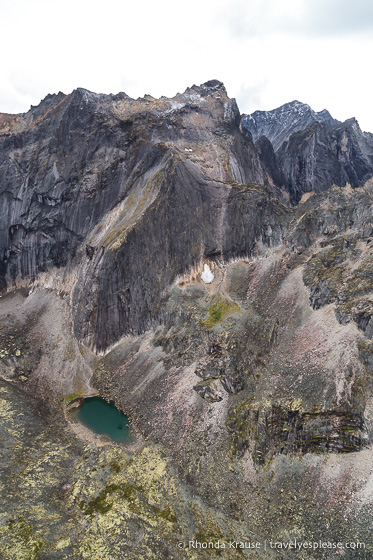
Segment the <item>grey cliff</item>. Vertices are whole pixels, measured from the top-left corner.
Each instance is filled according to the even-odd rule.
[[[264,542],[342,542],[344,560],[367,559],[372,556],[373,294],[373,135],[362,132],[354,119],[339,124],[326,110],[318,113],[295,101],[273,111],[243,117],[220,81],[212,80],[172,97],[130,99],[126,94],[102,95],[79,89],[70,94],[50,95],[25,114],[0,116],[0,462],[2,477],[0,529],[1,553],[6,560],[138,560],[186,560],[211,558],[216,553],[227,559],[287,560],[288,550],[264,550]],[[102,396],[128,415],[136,442],[121,446],[71,421],[69,408],[92,394]],[[234,547],[224,550],[189,547],[189,543],[255,542],[262,543],[258,549]],[[306,560],[320,559],[320,552],[307,547],[300,554]],[[363,543],[365,548],[348,548],[345,543]],[[210,282],[201,275],[208,266]],[[326,559],[338,558],[332,549]]]

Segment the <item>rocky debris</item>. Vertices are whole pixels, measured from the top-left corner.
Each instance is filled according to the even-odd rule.
[[[280,453],[346,453],[359,451],[369,445],[368,431],[363,416],[352,411],[336,410],[322,411],[318,412],[289,409],[276,405],[272,406],[270,410],[251,408],[249,402],[245,408],[240,405],[231,414],[228,425],[233,434],[234,451],[242,454],[250,446],[253,439],[255,443],[253,454],[254,460],[263,464],[268,457]]]
[[[244,389],[244,376],[237,370],[232,362],[227,349],[215,343],[209,347],[208,352],[198,364],[194,373],[205,381],[196,385],[193,388],[201,397],[212,402],[220,401],[223,397],[223,391],[229,394],[234,394]],[[220,381],[217,384],[216,380]]]
[[[254,145],[250,132],[241,126],[237,107],[220,82],[210,81],[169,99],[96,95],[81,89],[68,96],[50,96],[27,114],[0,118],[0,224],[1,228],[0,373],[12,381],[0,386],[0,415],[5,426],[0,461],[4,477],[1,498],[6,515],[0,524],[0,538],[7,558],[51,557],[133,559],[190,558],[190,550],[175,551],[178,542],[222,540],[249,534],[268,541],[284,534],[325,539],[326,526],[335,539],[368,542],[364,555],[371,554],[372,386],[373,182],[356,187],[368,169],[371,136],[362,137],[353,123],[330,123],[326,114],[290,134],[284,145],[293,146],[306,161],[305,183],[294,166],[287,177],[269,140],[261,136]],[[94,393],[112,402],[128,415],[141,444],[138,448],[99,447],[95,438],[81,442],[67,424],[63,412],[68,401]],[[356,175],[356,184],[328,188],[333,173]],[[215,276],[213,283],[204,283],[200,274],[206,261]],[[317,187],[294,206],[304,189],[311,188],[311,176],[321,179]],[[325,175],[311,163],[317,155],[318,167],[326,165]],[[207,557],[204,549],[195,552],[196,559]],[[258,558],[267,558],[267,551],[259,551]],[[297,188],[289,189],[289,176]],[[232,560],[242,555],[233,551]]]

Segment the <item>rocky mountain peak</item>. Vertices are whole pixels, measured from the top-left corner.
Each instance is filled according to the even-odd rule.
[[[349,127],[357,133],[362,133],[359,123],[355,117],[353,117],[348,119],[343,123],[346,126],[344,127]]]
[[[326,109],[316,112],[308,105],[296,100],[270,111],[256,111],[249,115],[243,115],[241,119],[241,129],[250,132],[257,145],[262,164],[269,176],[269,181],[277,185],[283,193],[289,193],[291,204],[297,204],[305,192],[314,191],[318,192],[327,190],[333,185],[344,186],[348,183],[354,188],[361,186],[373,176],[373,138],[371,134],[362,132],[356,118],[348,119],[343,123],[333,118]],[[269,147],[258,140],[265,136],[274,148],[275,156],[271,155]]]
[[[26,114],[0,116],[0,467],[2,478],[2,549],[6,559],[49,558],[131,560],[207,559],[210,550],[184,548],[183,542],[226,543],[225,559],[268,558],[267,550],[230,549],[231,538],[254,539],[260,544],[284,538],[288,547],[296,539],[368,544],[366,550],[344,549],[344,560],[372,558],[373,370],[373,180],[373,136],[362,133],[355,119],[336,124],[327,112],[314,113],[310,107],[295,100],[274,111],[253,113],[248,119],[260,136],[254,145],[249,129],[242,126],[236,102],[229,98],[222,83],[214,80],[168,98],[98,95],[81,88],[68,95],[49,96]],[[136,440],[130,444],[112,446],[109,439],[69,421],[70,407],[93,395],[100,395],[126,413]],[[320,558],[321,550],[299,551],[303,559]],[[288,557],[285,548],[272,551],[271,558]],[[275,153],[271,140],[281,141],[285,139]]]
[[[226,95],[227,94],[226,89],[224,85],[221,81],[214,79],[206,82],[198,86],[194,84],[191,88],[187,88],[187,92],[191,90],[195,91],[202,94],[209,94],[216,93],[220,91]]]
[[[264,134],[271,142],[276,152],[283,142],[289,139],[294,132],[305,129],[311,124],[315,122],[331,124],[336,124],[340,122],[335,120],[326,109],[319,112],[313,111],[309,105],[295,100],[270,111],[256,111],[249,115],[242,115],[242,126],[251,132],[254,141]]]
[[[69,97],[60,91],[56,94],[48,94],[45,98],[41,100],[39,104],[35,106],[31,105],[30,109],[27,113],[23,113],[23,117],[29,120],[36,119],[41,116],[59,103],[64,99]]]

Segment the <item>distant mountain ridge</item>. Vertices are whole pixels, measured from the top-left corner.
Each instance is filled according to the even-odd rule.
[[[242,115],[242,126],[251,132],[254,142],[258,140],[261,136],[266,136],[271,142],[275,151],[277,151],[284,141],[288,140],[293,133],[306,128],[314,122],[332,124],[340,124],[340,121],[334,119],[326,109],[319,112],[313,111],[309,105],[295,100],[270,111],[262,111],[258,110],[251,114],[247,115]]]
[[[342,123],[296,102],[262,116],[262,125],[252,132],[221,82],[213,80],[168,98],[96,94],[80,88],[68,95],[49,96],[25,114],[0,115],[0,431],[1,511],[0,546],[3,559],[144,560],[205,560],[220,555],[228,560],[289,558],[285,548],[277,550],[231,548],[234,539],[264,542],[304,540],[367,543],[366,550],[323,551],[329,560],[342,551],[344,560],[373,558],[372,528],[373,518],[373,136],[362,132],[354,119]],[[95,394],[125,412],[136,440],[125,447],[70,421],[70,407]],[[319,558],[318,549],[300,551],[304,560]],[[221,542],[227,550],[205,550],[204,546]]]
[[[327,110],[316,112],[311,109],[309,105],[294,101],[271,111],[256,111],[250,115],[242,115],[241,126],[244,131],[250,132],[260,154],[262,164],[264,169],[270,170],[270,176],[274,185],[289,195],[292,204],[297,204],[304,193],[312,191],[319,192],[325,191],[333,185],[344,186],[348,183],[354,188],[361,186],[373,175],[373,134],[362,132],[356,119],[348,119],[343,123],[333,118]],[[266,140],[272,144],[274,154],[272,154]]]

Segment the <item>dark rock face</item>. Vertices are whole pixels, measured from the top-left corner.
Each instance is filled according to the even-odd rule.
[[[358,326],[365,334],[368,338],[373,339],[373,325],[372,314],[368,312],[357,312],[354,317],[354,319]]]
[[[342,123],[332,118],[326,110],[316,114],[309,106],[295,101],[272,111],[258,111],[250,115],[242,115],[241,127],[251,133],[261,154],[261,158],[270,174],[274,185],[287,191],[293,204],[297,204],[304,193],[312,191],[317,192],[325,191],[333,185],[344,186],[348,183],[353,188],[361,186],[373,176],[373,143],[371,134],[362,132],[356,120],[350,119]],[[271,154],[267,144],[269,140],[272,144],[276,155]],[[262,137],[267,137],[267,143]]]
[[[50,96],[27,114],[17,116],[12,126],[3,118],[0,177],[3,206],[1,229],[1,265],[3,289],[22,283],[24,279],[34,280],[39,273],[55,267],[71,271],[79,264],[79,279],[73,297],[74,331],[79,339],[100,349],[107,347],[125,333],[138,333],[158,322],[162,291],[180,274],[193,266],[204,256],[250,253],[257,237],[274,225],[270,217],[263,219],[250,197],[241,201],[255,211],[255,223],[236,235],[235,214],[226,210],[240,185],[263,183],[263,173],[257,152],[249,136],[241,135],[239,128],[240,117],[235,101],[229,100],[223,85],[216,80],[199,86],[194,86],[172,100],[147,98],[133,102],[125,95],[105,96],[79,90],[68,96]],[[75,257],[78,247],[84,247],[86,252]]]
[[[372,207],[371,188],[356,192],[356,196],[346,198],[339,189],[334,189],[328,193],[328,202],[318,213],[318,220],[313,221],[314,232],[324,233],[327,238],[321,242],[319,250],[310,257],[305,268],[303,275],[304,282],[310,291],[310,303],[313,309],[320,309],[326,305],[335,304],[335,315],[340,324],[346,325],[352,321],[363,331],[366,337],[371,338],[371,323],[372,307],[370,299],[373,283],[372,250],[370,228],[373,218]],[[303,238],[305,232],[301,229],[292,233],[299,240],[295,242],[300,244],[299,235]],[[307,237],[307,243],[312,242],[312,238]],[[305,205],[305,209],[311,202],[312,198]],[[335,212],[336,206],[340,209]],[[317,204],[317,198],[313,202]]]
[[[334,119],[326,109],[320,112],[314,112],[309,106],[298,101],[293,101],[271,111],[256,111],[249,115],[242,115],[242,127],[251,132],[254,142],[263,136],[270,140],[275,151],[296,132],[304,130],[314,123],[322,123],[334,125],[340,122]]]
[[[343,186],[348,183],[354,188],[361,186],[373,175],[373,144],[369,139],[360,129],[356,121],[352,119],[342,124],[331,126],[316,123],[303,130],[293,134],[279,149],[277,154],[279,166],[285,175],[285,182],[293,202],[298,202],[304,193],[312,190],[316,192],[324,191],[332,185]]]
[[[250,441],[254,437],[256,441],[254,453],[254,459],[259,463],[264,463],[266,458],[277,454],[292,453],[347,453],[361,450],[369,445],[369,439],[364,419],[361,414],[340,410],[333,410],[325,412],[302,412],[298,410],[285,409],[279,406],[275,406],[269,411],[260,411],[247,409],[245,414],[232,415],[229,426],[235,435],[234,442],[237,451],[241,453],[250,446]]]
[[[255,145],[258,151],[261,162],[263,167],[263,171],[266,175],[267,181],[273,186],[283,187],[285,184],[285,178],[280,167],[279,167],[275,153],[273,147],[271,143],[266,136],[262,136],[256,141]]]
[[[16,116],[14,126],[9,130],[1,117],[0,154],[0,195],[2,203],[1,224],[1,265],[3,286],[15,284],[23,278],[35,279],[37,274],[54,266],[63,267],[72,259],[78,246],[92,228],[118,201],[123,196],[126,174],[124,159],[125,141],[119,130],[111,131],[109,115],[98,110],[101,98],[83,90],[78,90],[68,96],[60,95],[47,97],[39,106],[30,110],[28,114]]]
[[[373,405],[373,183],[370,178],[372,135],[362,133],[353,120],[337,124],[327,113],[315,114],[307,107],[291,104],[281,114],[282,131],[274,118],[253,135],[242,124],[235,101],[228,98],[222,83],[214,80],[167,99],[96,95],[84,90],[48,97],[25,115],[0,115],[0,327],[0,387],[0,410],[5,436],[0,458],[5,474],[1,500],[7,515],[0,524],[0,537],[8,558],[29,557],[31,551],[50,557],[164,560],[174,556],[179,542],[219,540],[229,542],[233,535],[255,535],[259,542],[275,540],[281,535],[318,539],[370,542],[372,521]],[[138,440],[132,449],[97,445],[95,437],[66,422],[65,402],[91,394],[101,395],[127,414]],[[176,557],[187,560],[191,551],[182,548]],[[305,551],[304,559],[313,560],[315,551]],[[370,543],[361,558],[373,556]],[[205,550],[196,550],[196,558],[206,558]],[[226,557],[241,559],[241,550]],[[347,551],[346,560],[361,557]],[[201,276],[206,265],[211,277]],[[272,140],[282,142],[274,151]],[[257,556],[267,560],[267,550]]]
[[[295,102],[266,115],[256,115],[257,130],[275,140],[275,124],[287,137],[276,154],[267,138],[260,136],[255,147],[247,130],[248,116],[241,119],[235,101],[228,98],[223,83],[212,81],[189,89],[171,100],[147,98],[135,101],[122,94],[115,96],[98,95],[79,89],[69,95],[49,96],[27,114],[1,117],[0,176],[2,207],[0,227],[0,269],[2,290],[33,281],[42,273],[54,268],[62,270],[63,286],[69,277],[79,277],[73,295],[74,331],[79,340],[102,350],[127,333],[139,333],[159,323],[163,292],[177,276],[196,265],[204,257],[229,259],[253,254],[261,246],[273,247],[280,244],[288,221],[287,214],[281,203],[286,192],[294,203],[308,190],[323,191],[332,184],[358,186],[369,178],[372,165],[370,136],[362,134],[355,120],[339,125],[326,113],[313,113],[309,107]]]
[[[203,379],[203,381],[194,386],[194,390],[203,398],[212,402],[222,401],[224,392],[230,394],[234,394],[244,389],[244,376],[240,370],[239,364],[235,363],[227,349],[217,344],[212,344],[209,349],[207,354],[196,367],[195,374]]]

